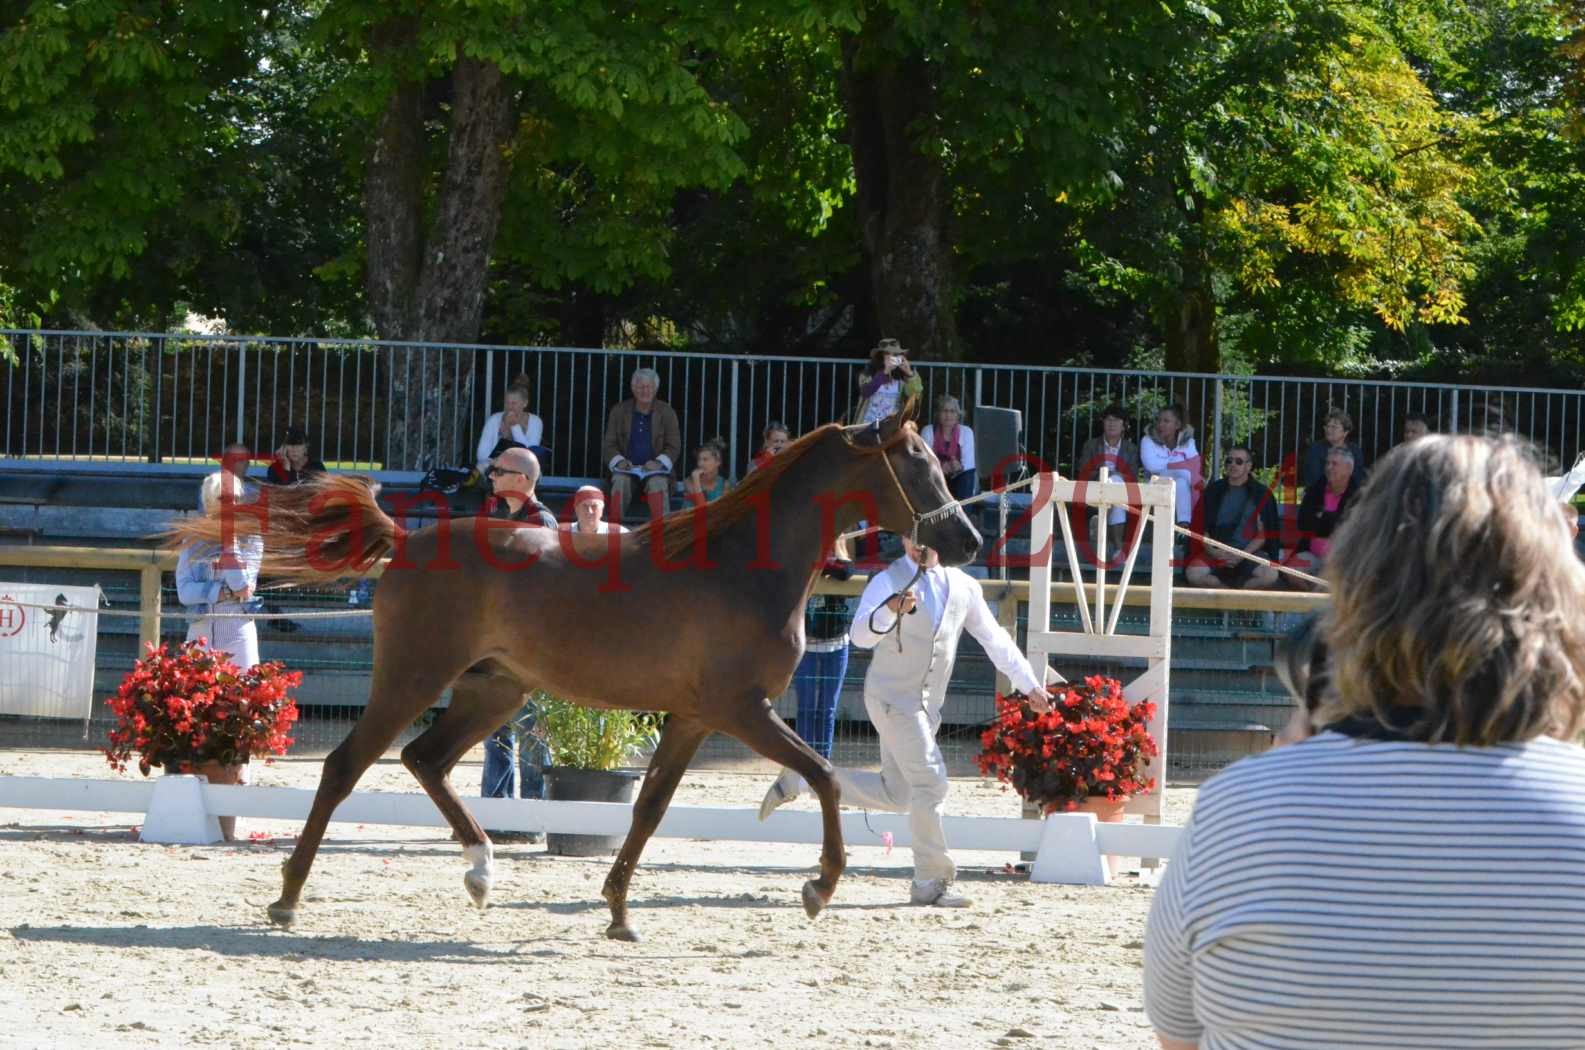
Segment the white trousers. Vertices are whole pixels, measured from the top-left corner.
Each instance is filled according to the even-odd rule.
[[[940,710],[927,711],[919,697],[885,700],[866,692],[865,707],[878,733],[883,764],[879,773],[838,767],[835,772],[843,804],[882,811],[908,813],[916,880],[955,877],[956,867],[948,852],[942,820],[944,803],[949,787],[946,764],[935,737],[940,721]]]
[[[205,617],[191,622],[186,637],[188,641],[195,641],[202,637],[208,638],[210,650],[229,653],[232,662],[240,670],[247,670],[259,662],[259,649],[256,623],[251,619]],[[243,610],[239,604],[227,603],[215,609],[220,612],[238,612]]]
[[[1173,479],[1176,489],[1175,515],[1177,523],[1184,524],[1191,522],[1193,515],[1193,492],[1192,485],[1194,476],[1188,469],[1168,468],[1159,475]]]

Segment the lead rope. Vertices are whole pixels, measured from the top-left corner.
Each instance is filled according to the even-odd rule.
[[[912,520],[912,527],[909,539],[914,548],[920,552],[914,575],[902,591],[893,593],[886,601],[900,598],[907,594],[922,577],[925,571],[924,562],[929,550],[918,543],[919,526],[924,522],[957,509],[958,504],[952,501],[928,515],[921,515],[914,506],[900,480],[885,449],[881,449],[880,455]],[[874,625],[874,616],[885,606],[885,601],[872,609],[868,618],[868,625],[871,632],[883,637],[894,632],[899,653],[903,651],[903,641],[901,632],[903,615],[900,611],[895,615],[893,625],[885,631],[877,631]],[[879,436],[879,425],[875,424],[876,432]]]

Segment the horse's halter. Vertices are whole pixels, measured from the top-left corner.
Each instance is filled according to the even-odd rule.
[[[887,449],[881,446],[879,453],[911,518],[910,543],[920,552],[915,574],[902,591],[893,594],[891,598],[896,598],[912,590],[913,586],[922,578],[926,570],[924,565],[928,548],[919,543],[918,535],[920,526],[959,509],[958,501],[950,500],[940,508],[926,513],[919,512],[910,498],[890,460]],[[886,632],[876,631],[873,620],[875,613],[885,606],[883,602],[870,611],[869,626],[872,633],[882,635],[895,632],[899,653],[903,647],[901,631],[902,616],[896,616],[892,625]],[[872,425],[878,441],[881,442],[879,421]]]
[[[927,547],[919,542],[919,530],[922,525],[944,517],[959,509],[959,501],[951,500],[931,512],[919,512],[907,492],[890,460],[887,450],[882,446],[879,450],[883,462],[892,478],[897,491],[911,517],[911,528],[909,539],[914,546],[922,548]],[[881,443],[880,424],[877,420],[872,426],[878,442]]]

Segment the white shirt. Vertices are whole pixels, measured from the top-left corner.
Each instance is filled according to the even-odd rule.
[[[962,625],[979,643],[998,670],[1005,674],[1016,688],[1026,693],[1042,684],[1025,656],[1005,629],[999,624],[989,608],[978,581],[959,570],[948,570],[939,565],[926,571],[914,585],[919,594],[920,605],[937,630],[940,626],[952,585],[969,587],[969,609]],[[884,572],[877,572],[869,581],[859,601],[850,630],[851,644],[864,649],[873,648],[896,621],[896,616],[883,605],[892,595],[892,582]],[[917,571],[918,565],[906,555],[900,560],[910,576]],[[870,627],[872,612],[876,629]]]
[[[488,468],[492,452],[501,437],[500,426],[505,412],[496,412],[487,418],[480,435],[476,457],[478,469],[482,472]],[[510,436],[512,440],[526,447],[542,447],[543,431],[543,422],[537,414],[530,413],[527,427],[516,424],[512,425]]]
[[[629,531],[625,526],[607,521],[602,519],[597,522],[597,528],[591,533],[578,527],[576,522],[569,523],[565,522],[559,526],[562,530],[580,534],[606,534],[611,532],[624,533]]]

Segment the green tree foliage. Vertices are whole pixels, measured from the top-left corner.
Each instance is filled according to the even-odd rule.
[[[463,341],[642,342],[770,352],[856,352],[891,334],[928,356],[1124,364],[1156,359],[1178,368],[1411,369],[1442,377],[1479,368],[1537,379],[1562,363],[1585,369],[1585,15],[1579,0],[1095,0],[982,4],[873,0],[600,5],[583,0],[294,0],[273,6],[214,0],[23,0],[0,11],[0,321],[167,327],[193,308],[242,329]],[[401,364],[393,419],[442,398],[470,397],[471,359],[442,378],[430,357]]]

